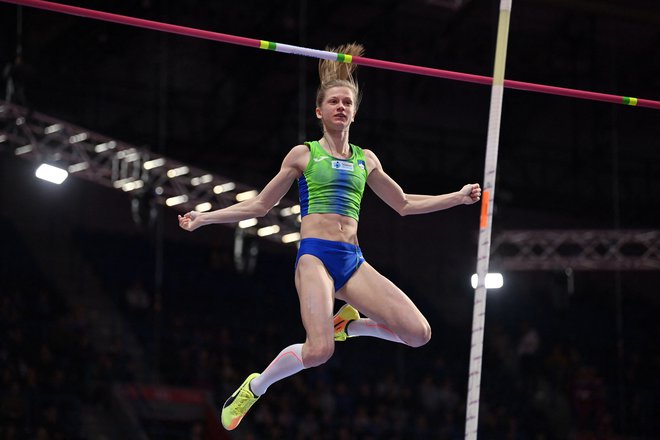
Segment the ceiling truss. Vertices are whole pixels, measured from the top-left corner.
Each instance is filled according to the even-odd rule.
[[[5,101],[0,101],[0,149],[27,160],[54,165],[66,170],[72,175],[116,190],[150,196],[156,202],[183,212],[193,210],[204,211],[230,206],[244,197],[254,196],[259,191],[250,186],[121,141],[97,134],[88,130]],[[493,266],[499,270],[533,271],[544,270],[660,270],[660,230],[512,230],[494,234],[491,250]],[[241,237],[247,235],[259,236],[281,243],[296,243],[299,239],[299,206],[283,199],[279,205],[263,218],[253,220],[251,226],[239,228]]]
[[[258,190],[250,186],[175,160],[149,150],[98,134],[86,129],[33,111],[17,105],[0,100],[0,149],[24,159],[39,163],[46,163],[68,171],[70,175],[138,196],[151,198],[156,202],[183,212],[194,210],[205,211],[229,206],[241,200],[256,196]],[[282,243],[296,243],[299,239],[299,205],[282,199],[278,206],[262,218],[239,224],[242,234],[255,235]]]
[[[532,271],[563,270],[569,269],[584,271],[627,271],[660,270],[660,231],[656,230],[513,230],[501,232],[494,236],[491,249],[493,267],[499,270]]]

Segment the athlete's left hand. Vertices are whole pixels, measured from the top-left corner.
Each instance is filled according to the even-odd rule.
[[[474,183],[472,184],[466,184],[459,192],[463,198],[462,203],[468,205],[473,204],[477,202],[481,199],[481,189],[479,183]]]

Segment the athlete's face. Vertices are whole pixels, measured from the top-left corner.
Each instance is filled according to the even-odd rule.
[[[343,86],[331,87],[326,92],[320,107],[316,107],[316,114],[326,128],[344,129],[349,127],[354,120],[355,112],[355,97],[351,88]]]

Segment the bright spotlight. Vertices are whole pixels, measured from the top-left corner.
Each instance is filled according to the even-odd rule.
[[[250,190],[240,193],[238,193],[235,198],[239,202],[247,200],[253,198],[257,196],[259,192],[256,190]]]
[[[298,241],[302,238],[299,232],[294,232],[287,234],[283,235],[281,239],[283,243],[290,243]]]
[[[41,164],[37,169],[35,173],[36,177],[50,182],[58,185],[62,183],[68,176],[68,172],[65,170],[51,165],[45,164]]]
[[[500,273],[488,273],[486,276],[486,280],[485,284],[487,289],[500,289],[503,285],[503,275]],[[473,274],[471,278],[471,283],[473,289],[477,287],[478,274]]]
[[[257,235],[261,237],[263,237],[275,234],[279,232],[281,228],[277,225],[271,225],[273,226],[269,226],[261,228],[257,230]]]
[[[244,220],[238,222],[238,227],[242,229],[249,228],[254,226],[258,224],[258,220],[255,218],[252,218]]]
[[[198,204],[195,206],[195,210],[199,212],[205,212],[210,211],[212,207],[211,203],[207,202],[202,203]]]

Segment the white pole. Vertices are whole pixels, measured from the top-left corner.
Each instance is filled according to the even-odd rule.
[[[504,76],[511,7],[511,0],[500,0],[500,7],[493,80],[491,96],[487,142],[479,236],[477,269],[478,281],[475,291],[469,371],[468,389],[466,407],[466,417],[465,440],[476,440],[478,431],[479,403],[486,304],[486,293],[485,280],[489,267],[490,247],[492,227],[492,215],[495,190],[496,174],[504,83]]]

